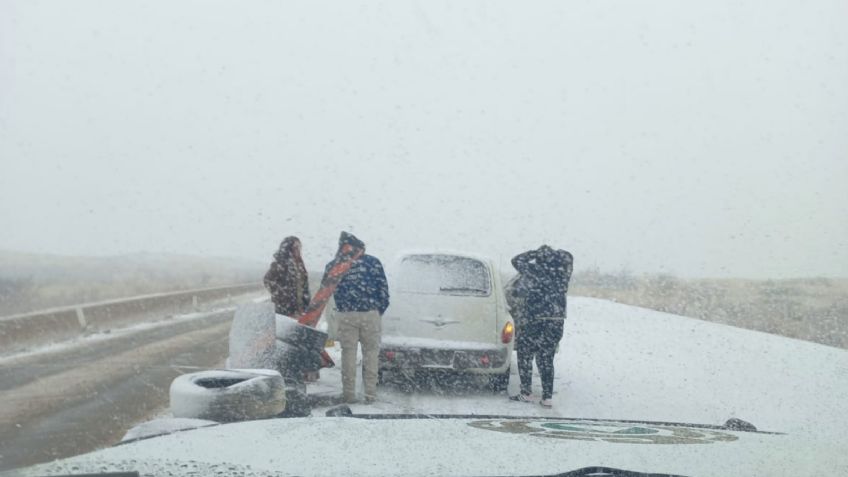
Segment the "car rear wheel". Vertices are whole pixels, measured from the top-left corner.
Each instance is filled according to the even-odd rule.
[[[489,387],[493,393],[498,394],[505,393],[508,387],[510,372],[508,368],[507,370],[502,373],[491,375],[489,378]]]

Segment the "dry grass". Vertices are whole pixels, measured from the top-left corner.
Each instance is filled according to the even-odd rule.
[[[591,271],[575,275],[570,294],[608,299],[623,303],[696,318],[815,342],[848,349],[848,279],[828,279],[824,278],[769,280],[719,279],[682,279],[666,275],[645,276],[635,277],[625,273],[613,275]]]

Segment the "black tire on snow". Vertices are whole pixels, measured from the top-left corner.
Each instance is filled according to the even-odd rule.
[[[283,379],[278,373],[268,370],[211,370],[178,376],[172,383],[170,389],[170,407],[174,417],[202,419],[220,422],[232,422],[268,418],[281,414],[287,406]]]

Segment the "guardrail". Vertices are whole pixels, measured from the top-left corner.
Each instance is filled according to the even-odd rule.
[[[251,283],[165,293],[152,294],[51,309],[15,315],[0,318],[0,349],[5,353],[25,349],[34,345],[41,345],[70,339],[87,332],[108,329],[135,324],[152,315],[164,316],[181,314],[197,311],[201,304],[263,289],[262,283]]]

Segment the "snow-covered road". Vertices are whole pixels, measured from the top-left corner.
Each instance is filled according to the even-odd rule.
[[[844,405],[848,400],[848,351],[821,345],[590,298],[575,297],[569,300],[569,317],[556,361],[554,408],[545,409],[536,404],[514,402],[481,389],[434,389],[412,392],[389,386],[380,387],[378,401],[374,405],[354,404],[351,409],[358,413],[403,413],[523,415],[697,423],[722,425],[728,418],[737,417],[753,423],[761,430],[822,435],[843,439],[848,420]],[[340,373],[336,368],[322,371],[321,381],[312,387],[312,392],[326,395],[339,394]],[[510,380],[510,393],[517,393],[517,376],[514,370]],[[534,375],[535,392],[538,396],[540,383]],[[340,363],[337,344],[334,358]]]
[[[804,435],[830,446],[843,441],[848,419],[843,403],[848,401],[848,351],[830,347],[589,298],[572,297],[569,302],[569,316],[557,359],[554,407],[547,410],[535,404],[514,402],[467,382],[457,386],[431,386],[412,390],[392,384],[379,387],[378,401],[372,405],[352,404],[355,413],[454,414],[543,416],[719,424],[734,416],[750,422],[762,430]],[[149,417],[166,413],[168,384],[177,374],[219,365],[227,352],[230,310],[173,322],[196,323],[183,331],[146,325],[142,331],[93,340],[89,344],[0,360],[0,427],[0,470],[82,452],[116,442],[130,426]],[[328,403],[313,409],[317,419],[340,394],[339,368],[323,370],[320,381],[309,386],[310,394]],[[9,365],[38,357],[41,364],[30,375]],[[517,392],[517,375],[511,375],[510,393]],[[338,345],[329,351],[340,364]],[[533,378],[538,395],[538,375]]]
[[[185,372],[220,365],[227,352],[227,337],[234,309],[233,305],[221,305],[206,312],[163,318],[129,327],[83,337],[71,341],[47,345],[0,358],[0,470],[76,454],[117,442],[129,427],[158,413],[168,403],[168,388],[172,379]],[[238,300],[255,300],[256,294],[242,296]]]

